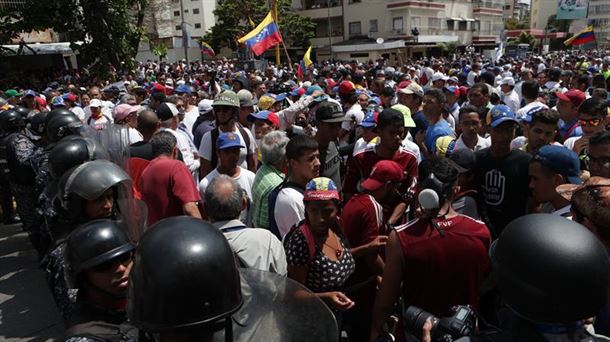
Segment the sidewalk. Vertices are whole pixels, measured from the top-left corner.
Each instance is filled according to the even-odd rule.
[[[0,341],[59,341],[63,336],[63,324],[54,303],[43,273],[38,268],[37,256],[30,243],[26,234],[22,232],[20,224],[6,226],[0,224]]]

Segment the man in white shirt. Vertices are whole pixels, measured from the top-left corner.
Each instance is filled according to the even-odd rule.
[[[341,128],[339,132],[339,139],[341,143],[346,144],[352,143],[350,135],[360,124],[364,118],[364,113],[361,106],[358,102],[358,97],[355,91],[355,87],[353,83],[349,81],[344,81],[339,84],[338,93],[344,108],[348,108],[345,116],[345,120],[341,124]]]
[[[474,152],[488,147],[491,145],[490,140],[484,138],[479,135],[479,133],[482,129],[482,124],[478,108],[471,105],[465,105],[460,109],[459,122],[459,127],[462,132],[456,141],[455,150],[465,149],[469,149]]]
[[[237,182],[243,191],[243,196],[245,197],[246,205],[241,212],[240,220],[247,225],[251,225],[251,218],[249,214],[252,196],[252,187],[254,182],[255,174],[247,169],[243,168],[238,164],[240,151],[244,147],[238,135],[234,133],[221,133],[217,140],[217,144],[218,166],[202,179],[199,184],[199,192],[204,199],[206,190],[211,181],[222,174],[227,175]]]
[[[480,73],[480,69],[481,67],[479,63],[474,63],[470,72],[468,73],[467,78],[467,83],[469,87],[472,87],[476,82],[476,77],[478,77]]]
[[[268,229],[252,228],[245,225],[238,219],[242,210],[247,205],[243,196],[243,190],[235,180],[226,175],[218,175],[208,186],[204,195],[205,207],[210,223],[223,232],[236,257],[239,266],[285,275],[287,274],[287,265],[285,253],[282,243]]]
[[[515,112],[517,112],[520,108],[520,102],[519,97],[514,90],[515,84],[513,77],[506,77],[501,80],[499,84],[499,88],[501,92],[501,101],[505,104]]]
[[[539,107],[549,108],[546,105],[538,101],[539,91],[539,87],[538,83],[534,80],[531,80],[523,82],[522,87],[522,92],[523,98],[526,104],[516,112],[516,116],[517,120],[522,121],[526,118],[527,113],[534,108]]]
[[[161,130],[169,132],[175,136],[178,144],[176,146],[182,154],[182,158],[185,164],[191,173],[195,173],[199,168],[199,159],[195,158],[194,151],[186,136],[177,132],[179,122],[178,115],[179,112],[176,106],[172,103],[165,102],[158,107],[156,112],[161,124]]]
[[[270,200],[270,213],[273,209],[273,217],[270,217],[271,226],[276,226],[282,238],[289,232],[290,228],[305,218],[305,210],[303,200],[303,193],[307,182],[319,175],[320,167],[318,144],[316,140],[306,135],[297,135],[290,140],[286,147],[286,157],[289,168],[287,181],[282,184],[275,202],[275,206],[271,206]]]
[[[101,130],[107,127],[113,123],[112,117],[102,112],[102,102],[98,99],[91,99],[89,107],[91,114],[85,118],[85,124],[90,126],[97,130]]]

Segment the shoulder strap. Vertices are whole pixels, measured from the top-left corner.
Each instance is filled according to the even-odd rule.
[[[244,140],[246,147],[246,156],[247,156],[251,155],[250,150],[250,138],[246,131],[246,130],[242,125],[238,123],[237,126],[239,131],[241,135]],[[246,158],[248,164],[247,166],[250,170],[253,165],[249,165],[250,163],[248,158]]]
[[[300,230],[304,236],[307,244],[309,255],[309,260],[310,264],[313,260],[315,255],[315,241],[312,233],[308,226],[304,222],[298,226]]]
[[[211,146],[212,150],[211,151],[211,168],[212,170],[216,168],[218,160],[217,159],[216,142],[219,136],[219,128],[217,127],[211,131]]]

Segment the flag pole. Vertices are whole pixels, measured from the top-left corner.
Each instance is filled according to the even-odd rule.
[[[277,26],[279,31],[279,27],[278,8],[278,0],[274,0],[273,3],[273,15]],[[276,45],[275,52],[276,61],[276,65],[279,66],[280,64],[280,49],[279,45]],[[285,47],[284,45],[284,49],[286,49]]]

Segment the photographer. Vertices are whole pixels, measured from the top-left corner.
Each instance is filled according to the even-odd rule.
[[[420,189],[419,201],[423,213],[421,217],[396,228],[390,233],[386,249],[385,267],[381,286],[375,301],[370,341],[375,341],[382,332],[382,325],[391,312],[400,294],[407,305],[415,305],[438,316],[445,316],[451,307],[458,304],[478,305],[479,288],[488,267],[487,254],[490,242],[490,232],[483,223],[457,213],[452,207],[451,203],[456,190],[458,172],[451,161],[446,158],[441,157],[423,160],[419,167]],[[436,203],[432,203],[431,196],[436,198]]]

